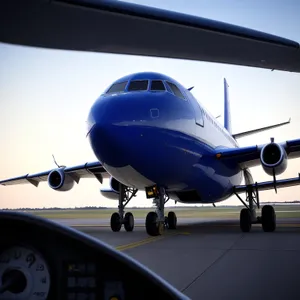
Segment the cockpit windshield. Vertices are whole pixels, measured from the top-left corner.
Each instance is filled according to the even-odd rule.
[[[184,95],[182,94],[180,90],[175,84],[168,81],[167,83],[174,94],[176,96],[182,99],[185,99]]]
[[[128,87],[128,91],[146,91],[148,88],[148,80],[134,80],[132,81],[131,81]]]
[[[149,91],[147,90],[154,91],[168,91],[173,92],[176,96],[176,94],[172,88],[167,86],[167,82],[166,84],[163,80],[148,80],[145,79],[141,80],[137,80],[125,81],[117,83],[115,83],[107,90],[106,94],[120,93],[138,91]]]
[[[117,83],[113,84],[108,90],[106,93],[107,94],[113,93],[117,93],[124,92],[126,86],[128,82],[129,81],[124,81],[126,82]]]
[[[153,91],[165,91],[165,87],[163,82],[160,80],[153,80],[152,79],[151,84],[150,90]]]

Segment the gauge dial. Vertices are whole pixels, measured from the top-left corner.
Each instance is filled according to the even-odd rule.
[[[33,300],[38,299],[47,299],[50,286],[50,274],[46,263],[42,256],[36,250],[25,247],[16,246],[3,251],[0,255],[0,289],[10,281],[15,280],[14,284],[11,284],[5,291],[0,294],[0,299],[29,299]]]

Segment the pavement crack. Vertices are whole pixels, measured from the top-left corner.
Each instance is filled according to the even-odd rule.
[[[228,248],[218,257],[202,272],[191,281],[187,286],[182,289],[181,288],[181,292],[184,292],[190,287],[203,275],[219,261],[230,251],[232,250],[232,249],[236,244],[238,242],[244,238],[244,235],[239,236],[236,240],[235,240],[229,248]]]

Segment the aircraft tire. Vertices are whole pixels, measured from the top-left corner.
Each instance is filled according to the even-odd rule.
[[[177,225],[177,218],[176,214],[172,211],[168,213],[168,228],[171,229],[176,229]]]
[[[131,212],[127,212],[125,215],[124,220],[124,227],[127,232],[129,232],[133,231],[134,227],[134,218],[132,213]]]
[[[110,225],[113,232],[119,232],[122,226],[120,214],[116,212],[112,214],[110,222]]]
[[[276,216],[274,208],[270,205],[264,205],[262,209],[262,218],[261,216],[262,227],[265,232],[271,232],[275,231],[276,227]]]
[[[164,222],[158,222],[158,216],[156,212],[149,212],[146,217],[145,225],[147,233],[151,236],[156,236],[160,235],[162,230],[160,225],[161,225],[160,223],[164,224],[162,223]]]
[[[243,233],[244,232],[249,232],[251,230],[252,224],[251,219],[251,215],[249,209],[245,208],[243,208],[240,213],[240,227]]]

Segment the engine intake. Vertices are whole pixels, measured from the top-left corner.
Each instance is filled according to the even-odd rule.
[[[272,176],[273,175],[273,171],[275,171],[275,175],[279,175],[283,173],[287,168],[287,161],[288,161],[286,152],[284,148],[278,144],[276,143],[269,143],[262,148],[260,156],[261,163],[264,170],[267,174]]]
[[[51,188],[57,191],[68,191],[72,189],[74,185],[74,179],[73,179],[67,174],[65,174],[64,170],[60,168],[58,169],[56,169],[52,170],[48,176],[48,184],[50,187]]]

